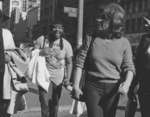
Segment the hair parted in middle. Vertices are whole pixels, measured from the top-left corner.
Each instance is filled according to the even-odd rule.
[[[57,20],[53,21],[50,27],[50,31],[49,36],[50,41],[55,41],[54,35],[52,33],[52,29],[56,26],[58,25],[62,27],[63,31],[61,36],[60,39],[60,45],[61,51],[64,47],[63,40],[64,32],[64,28],[63,24],[60,20]]]
[[[124,19],[125,15],[125,10],[118,4],[114,3],[110,3],[110,4],[103,6],[101,5],[98,9],[97,17],[101,17],[105,20],[106,18],[106,20],[110,20],[112,22],[109,24],[113,26],[111,26],[112,28],[112,35],[114,35],[116,37],[120,38],[124,33],[124,29],[125,17]]]

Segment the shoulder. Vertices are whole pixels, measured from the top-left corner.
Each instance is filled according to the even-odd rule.
[[[11,32],[10,31],[10,30],[3,28],[2,31],[2,33],[4,40],[13,40],[13,36]]]
[[[38,37],[36,41],[39,42],[44,40],[44,36],[43,35],[39,37]]]
[[[2,31],[3,35],[8,36],[10,36],[11,35],[12,37],[12,32],[11,34],[10,30],[3,28]]]
[[[129,39],[126,37],[124,36],[119,39],[124,43],[130,43]]]
[[[63,42],[65,46],[67,45],[71,46],[70,42],[64,38],[63,37]]]

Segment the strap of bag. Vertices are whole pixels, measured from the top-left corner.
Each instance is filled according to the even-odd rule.
[[[45,44],[45,40],[46,40],[44,35],[43,45],[42,48],[44,48]]]

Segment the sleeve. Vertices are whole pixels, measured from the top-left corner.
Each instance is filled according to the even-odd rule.
[[[128,71],[132,71],[135,75],[135,69],[133,61],[132,54],[131,46],[128,40],[126,39],[125,49],[124,52],[123,57],[122,68],[124,73]]]
[[[73,52],[71,44],[68,42],[66,49],[66,57],[68,58],[73,56]]]
[[[86,35],[85,39],[84,40],[83,44],[80,49],[78,54],[77,55],[75,59],[75,64],[74,62],[75,66],[82,68],[84,67],[85,60],[87,56],[87,53],[91,42],[91,38],[92,39],[90,35]]]
[[[6,50],[11,49],[15,49],[16,48],[12,34],[8,29],[3,29],[2,32],[3,30],[2,35],[3,33],[4,46],[5,51]]]
[[[34,46],[38,47],[39,48],[43,48],[44,43],[43,45],[44,41],[44,36],[43,35],[41,36],[34,42]]]

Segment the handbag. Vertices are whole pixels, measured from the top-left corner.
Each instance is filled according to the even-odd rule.
[[[13,90],[17,92],[19,92],[23,94],[28,92],[29,90],[27,83],[27,81],[23,73],[11,62],[9,62],[9,64],[12,69],[9,70],[16,73],[15,77],[14,78],[12,74],[12,80],[11,78]]]
[[[19,93],[24,94],[28,92],[29,90],[27,83],[27,81],[25,77],[20,77],[18,78],[14,78],[12,79],[13,89],[17,92],[21,92]]]

